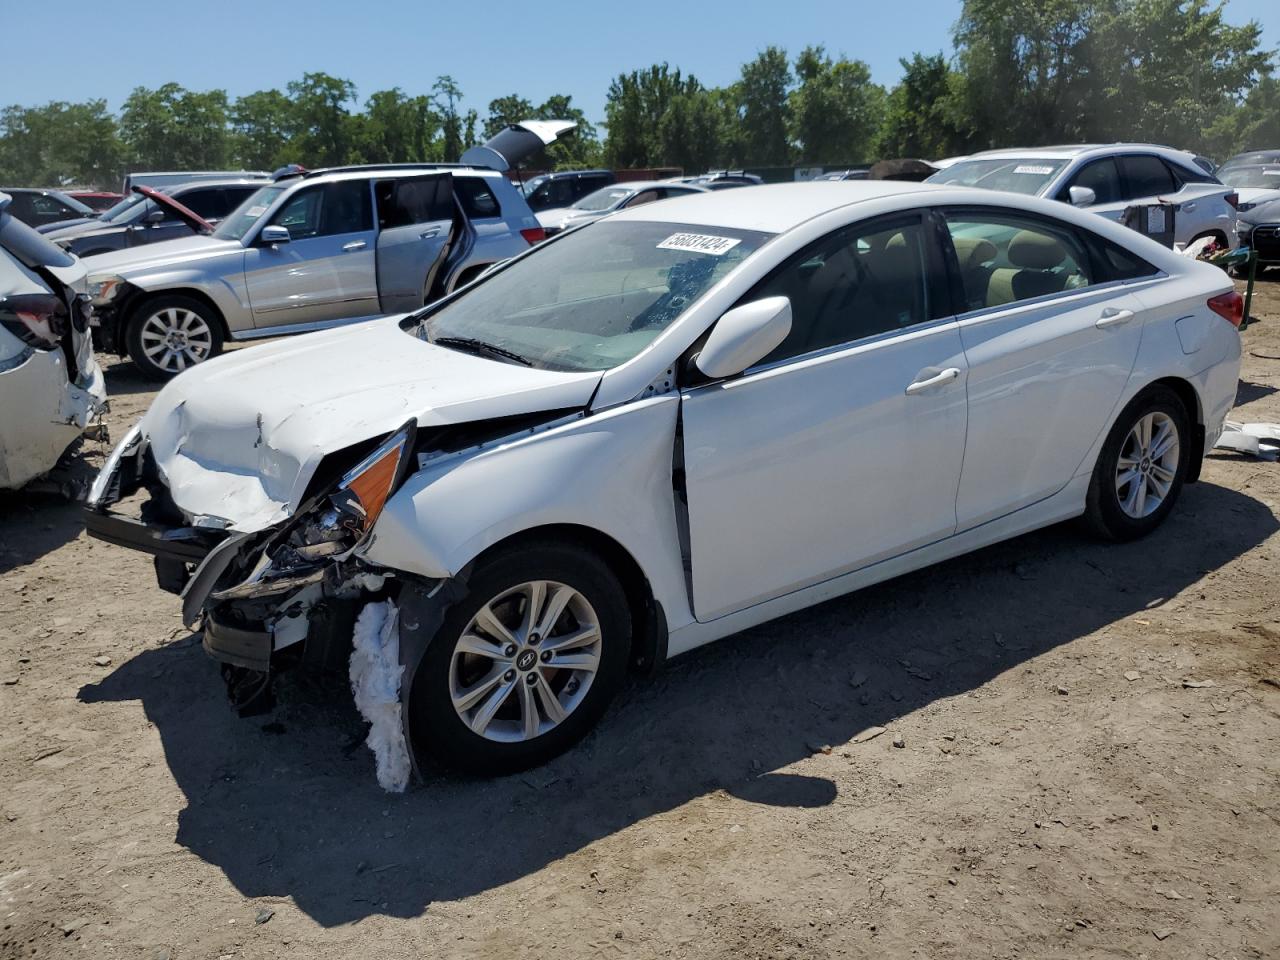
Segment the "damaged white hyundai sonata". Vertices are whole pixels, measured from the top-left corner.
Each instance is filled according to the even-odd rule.
[[[1162,523],[1218,435],[1237,388],[1241,302],[1225,275],[1095,216],[1053,202],[976,190],[883,182],[787,184],[668,200],[567,232],[420,312],[237,352],[178,376],[110,457],[92,491],[87,524],[95,536],[154,554],[160,587],[183,595],[183,611],[242,705],[269,688],[271,675],[289,663],[349,658],[357,704],[371,721],[381,780],[399,788],[425,756],[487,775],[529,767],[571,746],[597,721],[629,668],[649,669],[666,658],[807,605],[1080,514],[1104,537],[1133,539]],[[111,509],[145,487],[140,520]]]

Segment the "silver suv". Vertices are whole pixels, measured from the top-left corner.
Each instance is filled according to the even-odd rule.
[[[146,374],[168,378],[221,352],[225,339],[244,340],[310,331],[416,309],[466,283],[496,262],[510,258],[543,239],[544,231],[515,187],[499,172],[533,151],[551,141],[563,124],[515,125],[476,153],[490,168],[462,165],[393,165],[281,171],[209,233],[85,259],[97,317],[96,340],[99,349],[131,357]]]

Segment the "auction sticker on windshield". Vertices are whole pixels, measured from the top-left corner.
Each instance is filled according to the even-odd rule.
[[[1049,175],[1054,172],[1053,166],[1027,165],[1019,165],[1012,171],[1016,174]]]
[[[740,243],[740,239],[691,233],[675,233],[657,244],[657,249],[665,249],[705,253],[717,256],[722,255]]]

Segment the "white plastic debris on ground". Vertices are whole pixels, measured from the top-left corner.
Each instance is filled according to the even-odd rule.
[[[1227,449],[1246,454],[1265,460],[1274,461],[1280,456],[1280,423],[1241,423],[1228,420],[1224,424],[1222,433],[1214,449]]]
[[[403,667],[399,662],[397,621],[399,612],[391,601],[366,604],[356,620],[353,637],[354,650],[350,658],[350,680],[357,708],[371,726],[366,743],[375,755],[377,780],[382,788],[390,792],[403,792],[408,784],[411,767],[401,719],[400,686]]]

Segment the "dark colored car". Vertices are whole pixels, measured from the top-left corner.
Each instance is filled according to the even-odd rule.
[[[1259,272],[1268,267],[1280,266],[1280,200],[1272,200],[1258,204],[1252,208],[1239,214],[1236,225],[1236,232],[1240,245],[1251,247],[1257,254]]]
[[[103,191],[67,191],[68,195],[96,211],[105,211],[113,206],[123,199],[123,195],[117,192]]]
[[[525,183],[522,191],[529,207],[535,214],[541,210],[571,206],[576,201],[601,188],[614,184],[616,180],[614,173],[608,170],[581,170],[577,171],[562,171],[538,176]]]
[[[122,200],[95,220],[86,220],[42,231],[49,239],[78,256],[85,257],[162,241],[187,237],[202,232],[203,227],[193,223],[187,213],[194,213],[203,224],[217,223],[263,185],[258,180],[237,180],[221,182],[199,182],[156,190],[146,186],[134,186],[130,196]]]
[[[14,218],[34,228],[72,220],[79,222],[96,217],[98,213],[90,207],[68,195],[56,190],[29,188],[16,188],[2,187],[0,191],[9,195],[11,199],[8,211]]]

